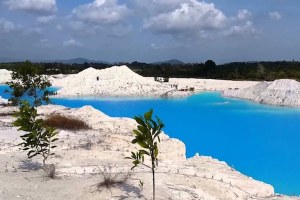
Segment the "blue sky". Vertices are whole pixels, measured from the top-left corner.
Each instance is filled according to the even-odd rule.
[[[41,60],[58,59],[65,59],[79,57],[112,62],[127,61],[134,61],[153,62],[176,58],[188,62],[203,62],[211,58],[218,63],[222,63],[234,61],[281,60],[300,60],[300,15],[300,2],[296,0],[232,0],[228,1],[220,0],[201,1],[197,0],[0,0],[0,58]]]

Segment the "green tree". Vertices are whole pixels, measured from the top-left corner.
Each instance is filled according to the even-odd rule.
[[[156,116],[156,121],[152,119],[153,111],[152,109],[143,115],[145,116],[135,116],[134,119],[138,124],[137,129],[133,130],[135,137],[132,141],[133,144],[138,144],[142,148],[136,152],[131,152],[131,157],[125,157],[128,159],[133,159],[133,165],[132,170],[140,164],[141,164],[151,169],[152,174],[153,194],[153,200],[155,200],[155,171],[158,165],[158,142],[160,142],[160,134],[164,125],[162,121]],[[151,166],[145,165],[144,162],[144,158],[145,154],[151,158]]]
[[[27,132],[21,136],[23,142],[18,145],[23,146],[23,150],[28,151],[27,156],[31,158],[40,154],[43,158],[43,163],[45,167],[46,163],[49,156],[53,154],[51,150],[56,147],[51,144],[59,139],[55,137],[58,134],[54,128],[50,127],[43,127],[43,120],[37,118],[37,112],[36,108],[31,106],[27,101],[22,101],[20,104],[20,111],[15,113],[16,120],[13,125],[19,127],[18,131],[19,130]]]
[[[28,61],[25,61],[22,65],[18,67],[13,71],[12,76],[12,81],[6,83],[11,88],[5,91],[11,94],[10,102],[14,105],[18,105],[24,98],[34,105],[34,106],[38,106],[44,103],[44,102],[49,103],[49,91],[46,89],[51,86],[50,81],[46,77],[41,74],[39,68]]]
[[[42,119],[38,118],[37,111],[36,107],[44,103],[49,103],[49,93],[47,89],[51,84],[47,78],[41,74],[40,68],[27,61],[20,66],[12,73],[12,81],[8,82],[10,90],[6,91],[11,94],[10,102],[11,101],[13,105],[19,105],[19,111],[15,113],[16,120],[13,124],[19,128],[17,129],[27,132],[21,136],[23,142],[19,144],[27,153],[28,158],[31,158],[40,154],[43,158],[44,169],[46,170],[48,166],[46,162],[49,156],[53,154],[51,150],[56,147],[51,144],[57,140],[57,133],[55,129],[51,127],[44,127]]]

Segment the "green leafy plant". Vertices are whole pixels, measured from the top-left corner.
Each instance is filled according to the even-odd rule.
[[[155,200],[155,172],[157,168],[158,164],[158,144],[160,141],[160,134],[164,125],[162,121],[155,115],[156,121],[152,119],[153,109],[152,109],[144,114],[144,116],[135,116],[134,119],[138,124],[137,129],[133,130],[135,137],[132,141],[133,144],[138,144],[142,148],[136,152],[131,152],[131,157],[126,157],[126,159],[132,159],[133,167],[131,168],[132,170],[136,167],[141,164],[151,169],[152,174],[153,194],[153,200]],[[145,155],[151,157],[151,166],[144,164],[144,159]]]
[[[49,91],[46,89],[51,86],[50,81],[44,76],[40,73],[41,69],[27,61],[13,71],[12,76],[12,81],[6,83],[10,89],[5,92],[10,93],[11,97],[9,100],[12,105],[18,105],[24,98],[34,105],[34,106],[38,106],[45,102],[45,103],[49,103]]]
[[[18,118],[16,120],[13,124],[19,128],[17,129],[27,132],[21,136],[23,142],[18,145],[22,146],[24,151],[28,151],[27,154],[28,158],[31,158],[40,154],[43,158],[43,162],[46,166],[46,162],[49,156],[55,154],[50,151],[56,147],[52,145],[58,138],[56,138],[57,134],[58,134],[54,128],[50,127],[43,127],[43,120],[37,118],[37,111],[35,107],[31,107],[28,101],[22,101],[20,105],[20,111],[15,113],[14,116]]]

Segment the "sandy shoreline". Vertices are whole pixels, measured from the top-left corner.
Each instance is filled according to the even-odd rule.
[[[39,167],[41,162],[39,158],[27,160],[26,155],[15,146],[20,140],[20,132],[10,125],[14,118],[3,113],[11,112],[12,107],[0,107],[0,112],[4,114],[0,118],[0,138],[1,144],[0,155],[0,199],[75,199],[151,199],[150,171],[141,167],[131,172],[131,162],[123,158],[133,150],[136,150],[136,146],[131,144],[132,136],[131,130],[136,126],[134,120],[127,118],[113,118],[89,106],[76,109],[72,109],[61,106],[50,105],[37,108],[39,115],[45,117],[54,113],[85,120],[91,128],[90,130],[74,131],[60,130],[58,147],[55,151],[56,156],[51,159],[51,163],[56,164],[57,178],[53,180],[45,178],[42,171]],[[185,151],[185,145],[180,141],[163,134],[160,146],[159,163],[157,174],[157,191],[158,199],[169,199],[174,200],[185,199],[189,200],[204,199],[255,199],[259,200],[268,199],[298,199],[291,197],[276,195],[272,186],[246,176],[230,167],[224,162],[205,156],[195,156],[186,160]],[[111,170],[115,173],[125,174],[130,172],[130,177],[126,183],[113,187],[110,192],[106,189],[97,190],[95,186],[102,178],[99,169]],[[145,185],[143,189],[138,186],[139,180],[144,181]]]
[[[101,97],[124,98],[175,98],[186,97],[195,94],[207,91],[216,91],[221,92],[223,96],[250,100],[259,103],[279,106],[300,107],[300,83],[294,80],[289,80],[285,79],[272,82],[242,81],[221,80],[207,79],[181,78],[170,78],[168,82],[159,82],[154,80],[154,77],[143,77],[134,72],[126,66],[122,66],[114,66],[110,68],[99,70],[92,68],[85,69],[77,74],[63,75],[61,74],[49,76],[49,79],[54,87],[59,87],[57,94],[52,98],[68,98]],[[0,85],[11,80],[10,71],[4,70],[0,70]]]
[[[5,107],[0,107],[0,139],[1,143],[0,154],[0,199],[92,199],[141,199],[151,199],[151,184],[147,183],[143,189],[138,186],[138,180],[142,180],[146,183],[150,176],[146,168],[139,168],[135,172],[130,171],[131,163],[123,158],[137,148],[130,143],[133,138],[131,131],[136,125],[133,119],[125,118],[116,118],[110,117],[90,106],[74,109],[52,105],[39,107],[38,112],[43,118],[53,114],[59,114],[80,119],[86,122],[92,129],[80,131],[74,131],[60,130],[58,149],[56,149],[56,156],[50,161],[57,166],[57,179],[53,180],[45,178],[40,167],[41,159],[26,160],[26,154],[14,146],[20,142],[20,133],[11,124],[14,119],[8,114],[15,108]],[[253,179],[233,169],[224,162],[205,156],[196,156],[187,159],[185,153],[185,145],[180,140],[172,138],[163,133],[160,149],[158,176],[158,199],[185,200],[208,199],[255,199],[259,200],[268,199],[280,199],[284,200],[300,198],[278,195],[274,195],[274,188],[270,185]],[[257,86],[260,82],[248,81],[235,81],[204,79],[193,79],[171,78],[168,83],[155,82],[151,77],[140,77],[125,66],[121,66],[103,71],[89,68],[78,74],[68,75],[59,75],[51,76],[50,79],[54,87],[60,87],[55,98],[101,97],[110,98],[179,98],[206,91],[218,91],[227,96],[228,91],[244,91]],[[109,191],[104,189],[98,190],[95,186],[101,179],[99,168],[103,170],[108,169],[120,174],[131,173],[128,182],[121,184]],[[6,71],[5,76],[0,74],[0,84],[2,80],[9,81]]]

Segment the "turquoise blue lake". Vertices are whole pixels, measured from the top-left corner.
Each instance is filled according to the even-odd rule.
[[[186,144],[187,152],[187,157],[191,157],[197,152],[201,155],[208,155],[226,162],[231,166],[247,175],[270,184],[274,186],[277,193],[293,195],[300,195],[300,109],[276,107],[257,104],[248,101],[226,98],[222,97],[219,93],[202,93],[185,98],[171,99],[162,99],[100,98],[60,99],[52,98],[53,103],[75,108],[87,105],[91,105],[112,117],[132,117],[153,108],[155,113],[163,120],[166,126],[164,130],[168,135],[179,139]],[[4,86],[0,86],[0,95],[8,99],[8,94],[3,94]]]

